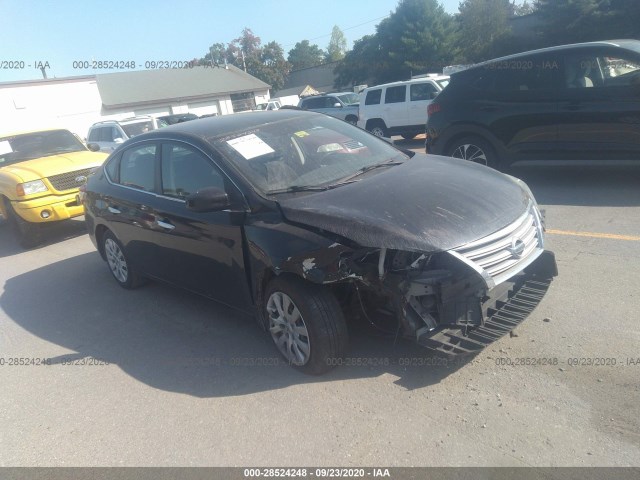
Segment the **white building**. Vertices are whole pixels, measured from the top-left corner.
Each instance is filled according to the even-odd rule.
[[[87,76],[0,83],[0,134],[19,131],[46,128],[67,128],[84,139],[90,126],[100,120],[125,118],[138,115],[150,115],[157,116],[189,112],[198,115],[212,114],[223,115],[252,108],[257,104],[269,100],[269,85],[230,64],[228,67],[202,67],[124,72]]]

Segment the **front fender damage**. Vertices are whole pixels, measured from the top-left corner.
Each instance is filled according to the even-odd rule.
[[[495,287],[492,281],[448,252],[411,252],[381,248],[363,248],[338,238],[328,239],[324,236],[308,231],[302,236],[298,230],[296,237],[286,236],[280,241],[261,246],[255,241],[250,244],[253,260],[260,259],[262,273],[268,269],[276,275],[287,273],[333,289],[346,312],[347,319],[363,316],[371,323],[390,333],[394,332],[413,339],[423,346],[450,354],[470,353],[481,349],[514,328],[529,315],[542,298],[552,278],[557,274],[553,254],[545,251],[537,260],[512,278]],[[260,292],[258,287],[256,293],[261,303]],[[287,257],[278,254],[286,251]]]

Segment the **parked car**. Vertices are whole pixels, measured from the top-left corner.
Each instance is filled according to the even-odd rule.
[[[517,326],[542,298],[557,268],[552,252],[545,251],[542,219],[533,195],[523,182],[480,165],[433,156],[403,152],[363,130],[333,118],[315,113],[284,109],[277,112],[255,112],[184,123],[131,139],[116,150],[99,170],[89,177],[85,193],[86,222],[91,238],[118,284],[130,290],[147,278],[161,280],[208,297],[255,316],[269,334],[286,361],[306,373],[320,374],[339,364],[348,344],[347,321],[357,312],[392,334],[414,339],[421,345],[452,354],[473,352]]]
[[[300,100],[298,107],[304,110],[310,110],[332,116],[338,118],[354,125],[358,122],[358,117],[359,95],[351,92],[336,93],[324,94],[306,97]]]
[[[260,111],[277,110],[281,108],[281,105],[279,101],[275,100],[273,100],[263,103],[257,104],[255,110]]]
[[[571,165],[597,163],[638,163],[640,157],[640,40],[617,40],[559,46],[522,53],[489,61],[452,75],[450,83],[429,107],[426,147],[428,152],[471,160],[496,168],[506,168],[511,165],[548,164]]]
[[[168,123],[161,119],[148,116],[138,116],[117,121],[113,120],[102,121],[94,124],[89,129],[87,137],[87,142],[99,145],[101,151],[106,152],[111,152],[120,144],[128,139],[149,131],[168,126]]]
[[[401,135],[406,139],[411,139],[424,131],[424,126],[427,120],[427,107],[433,100],[448,84],[449,77],[441,75],[430,75],[425,77],[417,78],[410,80],[390,83],[367,88],[362,91],[360,95],[361,100],[360,105],[358,126],[380,137],[389,137],[393,135]]]
[[[177,123],[181,123],[187,121],[195,120],[199,118],[198,116],[192,113],[184,113],[180,114],[174,114],[156,117],[160,120],[164,121],[168,125],[172,125]]]
[[[84,211],[77,197],[79,186],[85,183],[86,177],[92,169],[101,165],[107,155],[95,152],[97,145],[90,144],[88,148],[73,134],[67,130],[57,129],[12,134],[0,137],[0,214],[7,220],[18,242],[25,248],[33,247],[41,241],[41,224],[55,222],[82,215]]]

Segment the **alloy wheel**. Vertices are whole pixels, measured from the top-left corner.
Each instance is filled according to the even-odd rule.
[[[487,166],[488,164],[486,154],[481,148],[476,145],[472,144],[462,144],[457,147],[453,152],[451,156],[453,157],[471,161]]]
[[[129,274],[127,262],[119,245],[112,239],[108,238],[105,242],[105,252],[107,259],[107,261],[112,273],[117,280],[122,283],[126,283]]]
[[[305,365],[309,359],[311,351],[310,346],[309,333],[300,311],[291,298],[286,294],[282,292],[273,292],[269,298],[266,307],[269,318],[269,330],[276,345],[280,351],[290,363],[300,366]]]

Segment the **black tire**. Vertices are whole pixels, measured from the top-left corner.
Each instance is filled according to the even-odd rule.
[[[356,124],[357,126],[357,117],[351,115],[346,117],[345,121],[350,124],[355,126]]]
[[[42,243],[43,236],[41,226],[40,224],[29,222],[25,220],[16,213],[10,202],[6,199],[4,199],[5,210],[8,216],[7,220],[14,236],[20,246],[26,249],[34,248],[35,247]]]
[[[387,137],[388,133],[387,129],[385,125],[382,121],[374,121],[369,124],[367,130],[374,135],[380,137]]]
[[[402,138],[406,140],[411,140],[415,138],[419,133],[420,132],[414,132],[412,133],[405,133],[401,134]]]
[[[467,160],[482,164],[495,169],[499,169],[500,165],[500,161],[494,149],[490,143],[481,137],[477,136],[467,136],[454,141],[450,146],[447,152],[448,156]]]
[[[102,246],[109,269],[112,275],[119,285],[126,289],[134,289],[146,282],[144,278],[138,275],[132,267],[124,252],[123,246],[111,231],[106,231],[102,237]]]
[[[276,277],[269,284],[265,292],[263,310],[266,316],[267,327],[277,348],[288,363],[305,374],[320,375],[334,368],[345,353],[348,345],[348,332],[343,313],[337,300],[331,291],[325,287],[309,283],[295,277]]]

